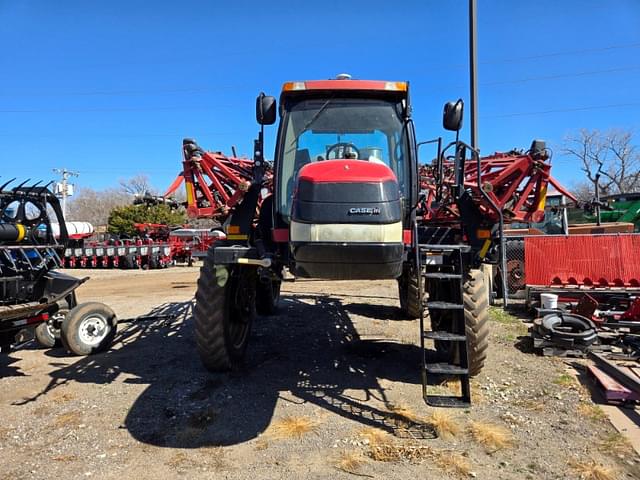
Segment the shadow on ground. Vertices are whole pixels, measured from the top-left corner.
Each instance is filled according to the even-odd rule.
[[[419,384],[420,351],[416,346],[391,342],[360,339],[347,310],[340,300],[326,295],[282,297],[278,315],[258,318],[254,326],[246,365],[242,370],[224,374],[211,374],[204,370],[197,356],[193,337],[192,302],[163,304],[145,315],[146,319],[120,325],[115,348],[103,354],[82,358],[73,364],[52,372],[50,385],[39,396],[67,382],[107,384],[126,374],[124,382],[149,385],[129,409],[124,425],[135,438],[149,444],[177,448],[194,448],[207,445],[232,445],[253,439],[265,430],[271,421],[277,401],[308,402],[361,424],[391,431],[398,427],[398,414],[388,413],[391,406],[379,379]],[[370,307],[374,318],[396,317],[395,313],[384,307]],[[369,311],[357,303],[348,308],[362,315]],[[433,432],[422,430],[419,434],[433,438]]]

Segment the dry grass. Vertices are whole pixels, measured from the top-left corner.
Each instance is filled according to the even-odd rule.
[[[267,440],[263,439],[258,439],[255,443],[254,447],[256,451],[261,451],[265,450],[269,447],[269,443]]]
[[[56,392],[52,399],[54,401],[63,403],[68,402],[74,399],[75,399],[75,395],[69,392]]]
[[[168,466],[175,468],[183,467],[190,463],[189,459],[184,452],[176,452],[165,464]]]
[[[447,439],[457,436],[460,433],[461,429],[457,419],[449,412],[442,410],[434,410],[427,420],[429,424],[433,427],[440,438]]]
[[[377,445],[391,441],[391,436],[386,432],[380,429],[372,427],[365,427],[358,431],[358,435],[364,439],[368,440],[369,445]]]
[[[313,431],[318,427],[317,423],[308,417],[300,416],[287,416],[285,417],[274,421],[268,430],[268,433],[274,438],[299,438]]]
[[[368,453],[371,458],[376,461],[387,462],[394,462],[407,461],[413,463],[420,463],[424,461],[428,461],[432,462],[445,472],[461,477],[468,478],[471,473],[471,465],[468,459],[456,452],[440,450],[436,450],[429,446],[413,443],[385,442],[371,445]]]
[[[80,412],[72,411],[67,413],[59,415],[54,419],[53,426],[56,428],[62,428],[67,427],[76,426],[80,424],[81,416]]]
[[[569,465],[572,471],[582,480],[615,480],[619,478],[618,473],[616,470],[601,464],[594,460],[584,461],[585,462],[571,461]]]
[[[410,408],[410,407],[403,404],[395,404],[389,406],[390,412],[401,419],[406,421],[406,423],[420,423],[423,419]]]
[[[511,433],[504,427],[486,422],[473,421],[470,426],[470,432],[474,440],[479,444],[483,446],[488,453],[492,453],[496,451],[501,450],[513,446],[514,439]]]
[[[459,453],[447,451],[438,451],[434,453],[434,461],[437,466],[444,471],[462,477],[469,477],[471,473],[471,465],[468,459]]]
[[[588,401],[579,404],[578,409],[578,413],[583,417],[589,418],[592,422],[601,422],[607,419],[606,413],[597,405]]]
[[[553,383],[560,386],[567,387],[575,385],[576,381],[577,381],[575,377],[572,375],[565,373],[558,376],[558,377],[553,380]]]
[[[635,451],[627,437],[618,432],[607,434],[598,444],[598,449],[602,452],[612,455],[626,457],[635,456]]]
[[[391,442],[371,446],[369,454],[373,460],[385,462],[396,462],[404,460],[414,463],[419,463],[427,459],[432,458],[433,454],[433,449],[427,445],[405,444]]]
[[[471,390],[472,402],[476,404],[484,403],[485,399],[484,391],[483,393],[480,382],[478,380],[472,379],[471,384]]]
[[[335,465],[337,469],[341,470],[348,473],[355,473],[366,463],[366,459],[360,452],[356,451],[345,451],[340,454]]]

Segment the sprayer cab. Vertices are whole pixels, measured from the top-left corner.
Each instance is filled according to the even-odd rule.
[[[280,118],[274,165],[274,192],[273,211],[275,238],[290,243],[287,251],[293,272],[299,276],[338,279],[361,279],[396,278],[400,276],[405,255],[404,241],[410,228],[412,199],[417,195],[415,144],[411,122],[407,82],[395,82],[353,80],[341,74],[340,79],[285,83],[280,96],[279,114]],[[260,96],[257,103],[258,122],[265,125],[275,110],[275,98]]]

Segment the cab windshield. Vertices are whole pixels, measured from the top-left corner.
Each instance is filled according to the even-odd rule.
[[[278,212],[289,222],[293,191],[299,170],[307,163],[340,159],[355,159],[385,164],[393,170],[403,192],[408,170],[407,138],[401,115],[400,105],[396,102],[372,99],[323,98],[302,100],[289,106],[284,115],[282,127],[282,136],[279,147],[278,174],[281,180],[278,195]]]

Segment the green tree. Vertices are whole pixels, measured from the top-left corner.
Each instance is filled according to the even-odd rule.
[[[181,210],[173,210],[167,205],[161,204],[152,206],[144,205],[130,205],[114,208],[110,213],[108,220],[108,231],[112,233],[132,235],[136,234],[135,223],[148,223],[163,224],[171,226],[178,226],[184,224],[186,220],[185,212]]]

